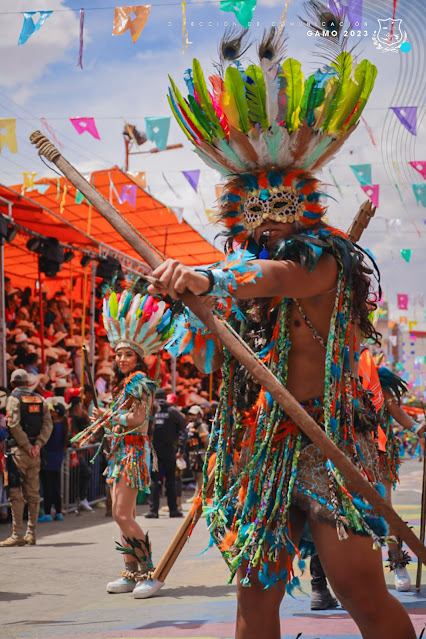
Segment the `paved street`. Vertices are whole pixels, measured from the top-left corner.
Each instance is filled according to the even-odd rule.
[[[0,549],[0,639],[72,639],[98,639],[175,638],[222,639],[234,637],[234,624],[236,605],[234,587],[226,585],[227,571],[215,547],[202,554],[209,543],[204,521],[200,522],[169,577],[165,586],[154,599],[134,600],[130,594],[108,595],[105,590],[106,582],[116,577],[121,569],[121,556],[113,550],[118,531],[114,522],[104,516],[104,510],[96,509],[93,513],[73,514],[66,516],[65,521],[39,524],[37,546]],[[294,598],[286,596],[281,608],[282,639],[294,639],[302,632],[301,639],[354,639],[360,637],[357,627],[343,609],[312,613],[309,608],[310,577],[307,570],[301,580],[304,593],[296,593]],[[394,502],[399,513],[419,533],[422,465],[414,458],[403,465],[401,485],[396,491]],[[163,512],[158,520],[140,520],[143,527],[148,529],[153,540],[154,560],[158,561],[181,520],[171,519]],[[418,635],[426,625],[426,574],[421,592],[402,593],[397,596],[410,613]],[[408,568],[413,582],[417,565],[415,559]],[[2,539],[9,534],[10,527],[2,524],[0,531]],[[140,517],[147,510],[147,506],[137,506]],[[388,585],[392,586],[393,576],[387,575]]]

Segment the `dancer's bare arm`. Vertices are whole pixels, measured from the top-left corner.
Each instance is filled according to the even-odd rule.
[[[257,297],[289,297],[304,298],[316,296],[334,287],[337,277],[337,264],[333,256],[325,253],[319,260],[317,266],[310,272],[300,264],[291,261],[255,260],[249,263],[260,268],[262,275],[253,283],[242,285],[234,292],[235,297],[242,299],[249,299]],[[168,293],[173,299],[186,290],[198,295],[208,290],[209,280],[207,276],[188,267],[175,260],[168,259],[153,271],[153,276],[158,280],[158,284],[151,284],[148,288],[149,292],[159,294]]]

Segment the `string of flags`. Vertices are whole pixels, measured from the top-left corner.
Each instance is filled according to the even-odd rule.
[[[136,43],[147,23],[152,5],[134,5],[130,6],[114,6],[114,12],[112,36],[122,35],[129,31],[132,41]],[[23,46],[33,34],[40,30],[48,18],[52,15],[53,11],[38,10],[21,12],[23,16],[23,22],[18,42],[18,46]],[[225,12],[233,12],[241,26],[248,28],[252,20],[257,0],[219,0],[220,9]],[[83,70],[83,45],[85,12],[83,7],[79,15],[79,51],[76,65]],[[186,51],[190,42],[188,36],[186,16],[186,2],[184,0],[173,4],[181,4],[182,10],[182,37],[183,45],[182,54]]]

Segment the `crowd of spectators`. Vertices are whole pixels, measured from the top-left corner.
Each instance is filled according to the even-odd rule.
[[[46,461],[41,473],[44,511],[40,515],[43,521],[51,521],[51,511],[61,519],[62,506],[60,489],[60,473],[65,450],[70,447],[70,438],[88,425],[93,407],[93,394],[82,369],[82,341],[88,348],[90,318],[84,311],[82,302],[73,302],[72,314],[68,294],[60,291],[51,296],[44,292],[42,296],[43,314],[40,313],[39,297],[28,287],[22,290],[6,276],[5,281],[7,386],[4,390],[5,396],[10,392],[10,375],[18,368],[27,370],[29,388],[45,398],[51,408],[54,427],[51,437],[46,446]],[[212,379],[197,370],[190,356],[182,356],[177,360],[173,391],[171,357],[163,352],[159,361],[156,355],[145,358],[149,374],[157,380],[166,393],[167,402],[187,416],[188,433],[193,433],[195,414],[203,425],[203,441],[197,452],[193,436],[184,437],[184,444],[176,442],[177,455],[181,458],[180,466],[187,469],[178,473],[178,482],[184,474],[188,480],[193,476],[195,485],[199,485],[199,464],[206,446],[204,430],[208,431],[217,403],[220,380],[216,374]],[[100,314],[100,300],[98,300],[94,321],[95,335],[95,351],[93,355],[95,363],[94,384],[98,400],[105,405],[111,401],[114,376],[114,353],[109,345]],[[70,495],[83,510],[91,510],[88,497],[88,487],[93,470],[84,456],[75,451],[71,456],[71,466],[78,467],[78,495]],[[4,406],[0,399],[0,453],[5,451],[7,432]],[[5,504],[7,499],[2,480],[3,469],[0,456],[0,504]],[[7,507],[3,505],[0,509],[0,521],[8,519]],[[85,327],[81,324],[86,314]]]

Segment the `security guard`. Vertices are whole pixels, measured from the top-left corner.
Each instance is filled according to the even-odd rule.
[[[36,544],[35,530],[39,512],[40,494],[39,490],[40,450],[48,440],[53,429],[53,425],[48,405],[40,395],[31,391],[28,385],[28,373],[22,369],[13,370],[11,378],[11,384],[14,390],[8,398],[6,406],[6,411],[9,433],[9,450],[17,472],[8,472],[9,486],[9,498],[12,514],[12,535],[1,543],[0,547],[9,547]],[[28,507],[28,513],[27,534],[23,537],[23,517],[25,501]]]

